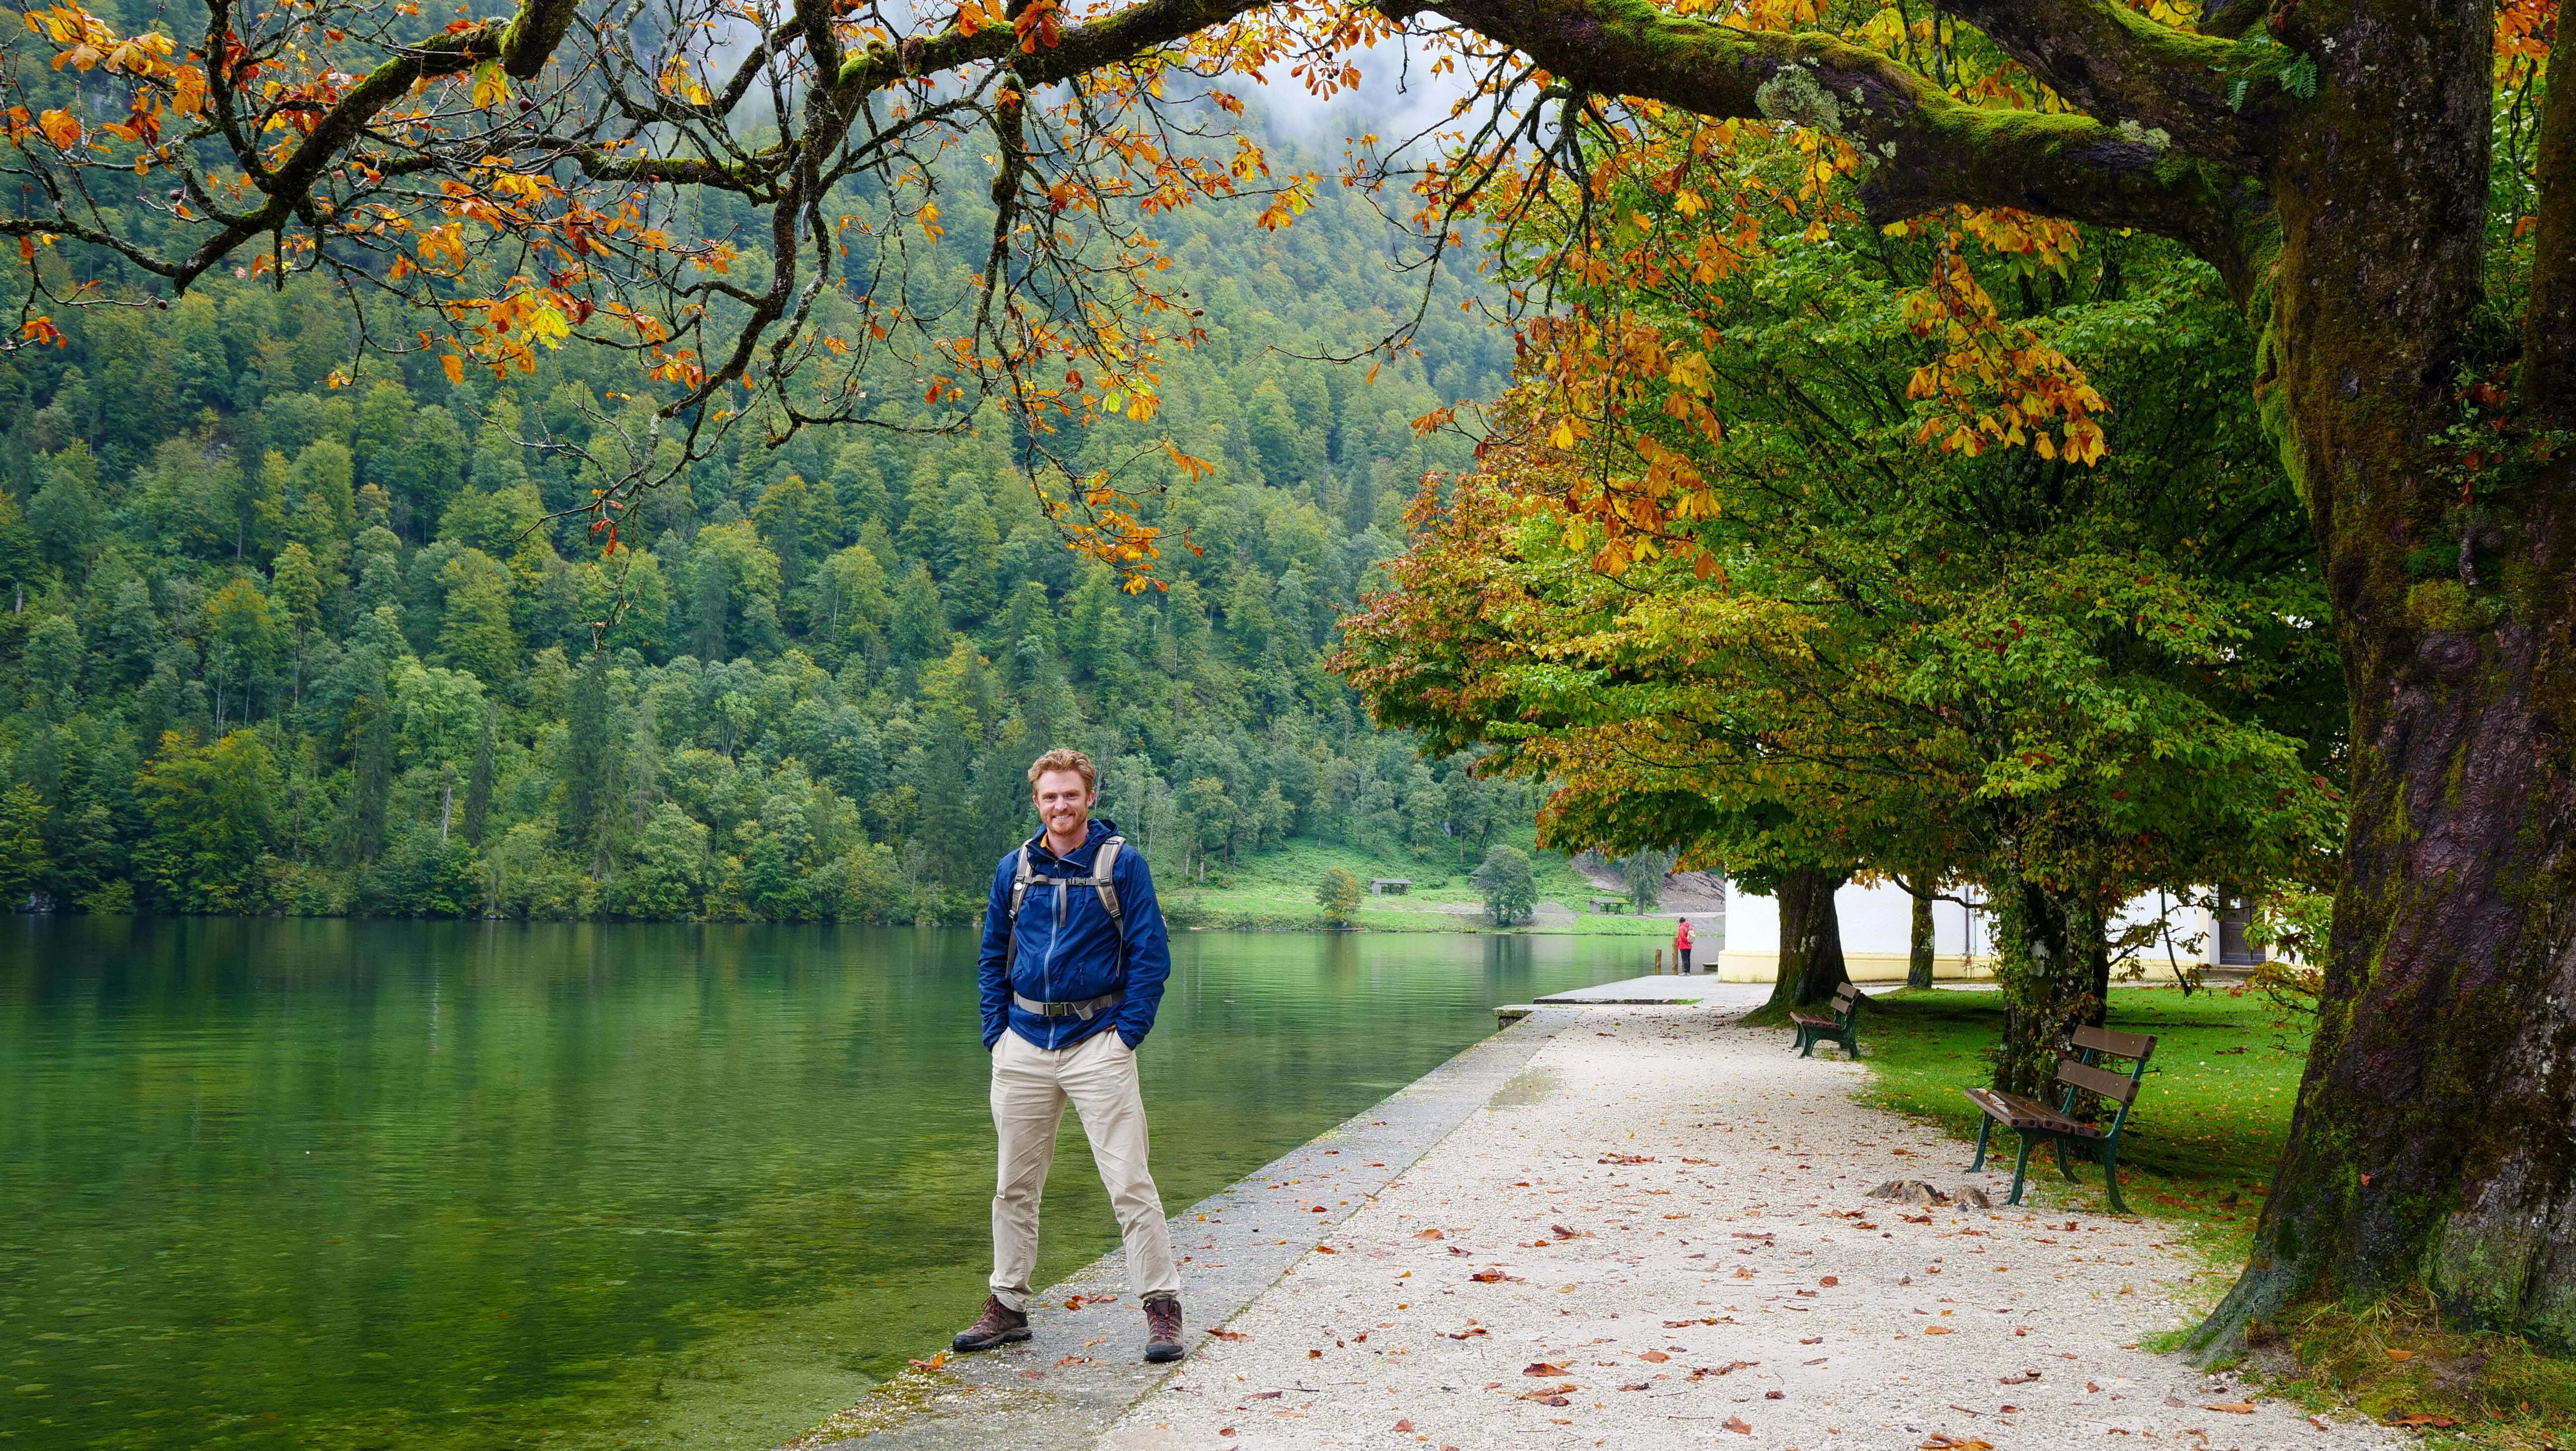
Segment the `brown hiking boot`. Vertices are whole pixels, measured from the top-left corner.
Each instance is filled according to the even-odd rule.
[[[1165,1363],[1178,1360],[1184,1355],[1181,1306],[1176,1295],[1162,1294],[1147,1296],[1143,1303],[1147,1324],[1147,1340],[1144,1359],[1150,1363]]]
[[[982,1351],[1010,1343],[1026,1341],[1031,1338],[1028,1317],[1022,1312],[1009,1309],[995,1296],[988,1295],[981,1316],[974,1324],[954,1337],[953,1350],[960,1352]]]

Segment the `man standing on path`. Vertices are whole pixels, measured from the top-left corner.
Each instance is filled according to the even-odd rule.
[[[1096,767],[1080,752],[1057,748],[1041,756],[1027,771],[1044,831],[1000,860],[991,890],[979,959],[983,1040],[992,1057],[991,1105],[999,1142],[997,1188],[992,1207],[994,1267],[983,1313],[952,1342],[963,1353],[1030,1339],[1027,1310],[1038,1243],[1040,1203],[1065,1105],[1075,1106],[1122,1230],[1130,1291],[1141,1295],[1147,1323],[1146,1361],[1167,1363],[1183,1355],[1178,1271],[1162,1207],[1148,1168],[1148,1133],[1134,1051],[1150,1031],[1169,970],[1168,938],[1145,861],[1106,822],[1089,818],[1096,795]]]
[[[1693,942],[1691,926],[1686,916],[1679,919],[1674,944],[1680,975],[1691,975],[1691,959]]]

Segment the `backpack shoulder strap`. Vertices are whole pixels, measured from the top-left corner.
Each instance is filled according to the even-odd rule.
[[[1119,854],[1125,843],[1122,837],[1113,835],[1105,839],[1096,852],[1093,873],[1090,882],[1123,941],[1123,910],[1113,878],[1114,868]]]
[[[1014,853],[1014,873],[1009,900],[1009,917],[1015,922],[1028,890],[1034,879],[1033,865],[1030,859],[1028,848],[1025,844]]]
[[[1023,844],[1014,854],[1014,868],[1005,921],[1005,940],[1006,968],[1016,962],[1016,923],[1026,894],[1033,879],[1033,870],[1027,846]]]

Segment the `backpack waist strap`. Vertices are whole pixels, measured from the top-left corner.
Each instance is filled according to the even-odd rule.
[[[1039,1001],[1014,993],[1013,1002],[1022,1010],[1048,1018],[1074,1017],[1087,1021],[1098,1013],[1117,1006],[1123,999],[1123,990],[1089,999],[1074,1001]]]

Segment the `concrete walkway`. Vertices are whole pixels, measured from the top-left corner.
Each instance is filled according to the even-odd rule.
[[[1402,1091],[1170,1220],[1182,1264],[1185,1318],[1194,1345],[1308,1257],[1329,1234],[1471,1115],[1485,1109],[1547,1040],[1546,1023],[1571,1014],[1543,1008],[1532,1021],[1477,1043]],[[887,1381],[865,1400],[790,1445],[798,1451],[828,1448],[1009,1448],[1025,1451],[1089,1446],[1118,1415],[1169,1377],[1172,1369],[1141,1364],[1142,1309],[1124,1290],[1124,1257],[1114,1251],[1045,1293],[1032,1308],[1032,1341],[1002,1350],[924,1364]]]
[[[1113,1425],[1098,1445],[1128,1451],[1230,1448],[1748,1447],[1846,1451],[2176,1444],[2205,1450],[2401,1444],[2396,1432],[2327,1423],[2138,1346],[2143,1337],[2187,1323],[2211,1281],[2159,1223],[2092,1213],[2099,1185],[2051,1185],[2030,1209],[1918,1208],[1864,1196],[1889,1178],[1980,1185],[2001,1205],[2006,1178],[1965,1174],[1966,1148],[1923,1125],[1855,1102],[1862,1067],[1790,1054],[1786,1032],[1742,1029],[1707,1009],[1625,1006],[1541,1012],[1513,1033],[1546,1040],[1488,1104],[1333,1233]]]
[[[1770,997],[1770,984],[1724,983],[1713,974],[1677,975],[1643,976],[1564,991],[1535,999],[1537,1005],[1584,1005],[1696,1004],[1739,1011],[1758,1006]]]

